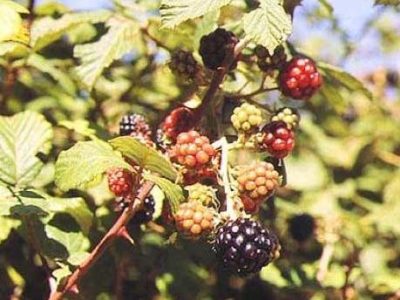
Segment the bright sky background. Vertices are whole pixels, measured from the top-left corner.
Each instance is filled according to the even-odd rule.
[[[330,0],[329,2],[334,6],[334,14],[339,17],[340,26],[346,29],[353,41],[358,43],[357,50],[343,66],[345,68],[355,73],[359,73],[372,70],[381,67],[388,67],[393,69],[400,70],[400,54],[391,55],[383,54],[377,42],[376,37],[372,31],[364,37],[361,41],[357,41],[361,29],[366,21],[375,13],[378,8],[373,6],[373,0]],[[326,34],[327,30],[324,26],[317,28],[310,28],[309,24],[305,21],[305,14],[310,7],[318,3],[318,0],[303,0],[304,7],[297,8],[295,18],[294,31],[291,37],[291,41],[299,42],[313,36],[326,40],[327,38]],[[112,5],[110,0],[59,0],[74,10],[85,10],[103,7],[108,7]],[[329,38],[326,42],[327,53],[326,56],[334,55],[335,47],[335,40]],[[398,18],[398,31],[400,34],[400,18]],[[39,3],[47,0],[38,0]]]

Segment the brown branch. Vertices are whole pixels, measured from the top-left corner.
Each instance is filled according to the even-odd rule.
[[[35,5],[35,0],[29,0],[28,7],[29,14],[27,19],[28,23],[28,28],[31,28],[31,26],[35,17],[34,9]]]
[[[154,185],[153,183],[147,181],[142,186],[135,200],[131,204],[131,205],[124,210],[115,223],[92,251],[87,259],[81,263],[79,267],[73,272],[62,289],[54,292],[50,295],[49,300],[60,300],[68,292],[74,289],[79,281],[89,270],[97,260],[111,244],[115,240],[120,237],[126,225],[141,207],[144,200],[150,192]]]
[[[232,64],[239,56],[243,48],[247,45],[248,41],[247,40],[243,40],[230,49],[227,49],[228,53],[229,53],[226,57],[221,67],[218,68],[214,73],[209,87],[202,100],[201,104],[195,111],[195,115],[194,124],[197,124],[214,98],[220,87],[226,75],[229,71]]]

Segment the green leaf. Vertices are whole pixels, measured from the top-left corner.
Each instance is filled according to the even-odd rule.
[[[12,41],[8,41],[6,42],[1,42],[0,45],[0,56],[4,56],[6,55],[16,57],[22,57],[26,56],[29,52],[29,48],[24,44],[22,44],[19,42]]]
[[[335,88],[345,88],[352,92],[359,92],[366,96],[367,98],[372,99],[372,93],[364,86],[362,82],[352,75],[341,69],[335,66],[322,62],[318,62],[318,68],[322,74],[325,80],[326,78],[328,82],[335,85],[334,89]]]
[[[19,13],[29,13],[26,8],[15,2],[6,0],[2,0],[0,3],[0,19],[2,24],[0,28],[0,42],[5,41],[14,40],[15,36],[19,34],[23,26],[21,17]]]
[[[48,207],[49,211],[53,213],[66,213],[74,218],[81,228],[83,233],[86,235],[88,234],[91,226],[92,225],[93,215],[83,198],[64,198],[52,197],[46,196],[46,200],[49,202]]]
[[[90,124],[89,121],[85,120],[76,120],[72,121],[66,120],[62,120],[58,125],[62,126],[70,130],[72,130],[80,134],[93,140],[94,140],[98,139],[96,135],[96,130],[92,128],[90,128]]]
[[[171,180],[175,180],[177,176],[177,173],[171,162],[165,157],[154,149],[140,142],[136,139],[128,136],[118,137],[109,141],[115,150],[120,151],[123,155],[131,160],[136,164],[146,169],[157,173]]]
[[[74,57],[75,57],[81,60],[81,65],[76,68],[77,74],[87,88],[91,90],[96,80],[101,74],[113,61],[118,59],[141,43],[138,38],[140,30],[139,25],[131,20],[121,17],[116,17],[109,20],[107,24],[110,28],[106,34],[102,36],[100,40],[94,43],[79,45],[74,48]]]
[[[169,201],[173,212],[177,210],[178,206],[184,199],[184,197],[182,189],[179,185],[173,183],[167,179],[163,178],[150,174],[144,174],[143,177],[147,180],[154,182],[164,193],[166,197]]]
[[[37,156],[40,154],[44,155],[48,154],[51,148],[51,141],[53,134],[51,124],[46,121],[43,116],[33,112],[26,111],[15,115],[11,117],[0,117],[0,181],[10,185],[17,185],[21,187],[26,186],[31,182],[40,171],[43,165],[41,161]]]
[[[30,215],[42,216],[51,215],[59,213],[64,213],[68,214],[73,218],[74,218],[81,228],[83,232],[87,235],[92,224],[93,215],[83,198],[75,197],[77,198],[63,198],[53,197],[36,190],[25,190],[17,191],[7,190],[0,193],[0,216],[9,216],[18,217]]]
[[[96,185],[101,181],[102,175],[107,169],[114,167],[120,167],[132,170],[131,166],[123,160],[123,158],[113,151],[112,147],[108,144],[99,140],[95,141],[79,142],[69,149],[61,153],[55,165],[55,181],[58,187],[63,190],[66,191],[73,188],[84,189]]]
[[[256,9],[245,15],[243,19],[244,25],[244,30],[246,34],[246,38],[249,38],[256,43],[265,46],[271,54],[276,47],[286,41],[292,30],[291,18],[286,12],[278,0],[262,0],[259,8]]]
[[[58,243],[65,247],[68,253],[67,261],[74,265],[79,265],[88,255],[87,251],[90,246],[90,242],[87,237],[86,237],[80,232],[70,232],[64,231],[56,227],[50,225],[46,225],[45,230],[47,238],[54,240]]]
[[[79,25],[87,23],[95,24],[96,23],[104,22],[110,18],[111,12],[103,10],[98,10],[100,11],[88,12],[72,13],[63,15],[60,19],[54,19],[50,17],[46,17],[34,22],[32,26],[31,37],[31,45],[36,51],[46,46],[59,38],[68,31],[74,28]]]
[[[226,5],[230,3],[233,0],[194,0],[190,1],[184,0],[162,0],[161,2],[160,11],[163,27],[172,28],[187,20],[196,18],[204,15],[212,11],[217,10]]]
[[[375,0],[375,4],[373,5],[377,5],[394,6],[400,6],[400,0]]]
[[[47,59],[40,55],[36,54],[33,54],[28,57],[27,64],[41,71],[50,75],[67,93],[71,95],[75,95],[76,88],[74,83],[68,74],[64,72],[59,69],[53,64],[52,60]]]

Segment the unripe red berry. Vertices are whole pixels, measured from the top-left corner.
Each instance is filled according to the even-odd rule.
[[[300,100],[309,98],[319,89],[322,84],[322,76],[318,71],[315,62],[308,58],[302,57],[295,57],[289,61],[283,69],[280,75],[279,80],[280,84],[280,88],[283,94],[294,99]]]

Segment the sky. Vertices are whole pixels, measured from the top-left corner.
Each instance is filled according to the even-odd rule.
[[[392,55],[383,54],[377,42],[376,33],[370,32],[359,42],[358,37],[367,19],[371,18],[378,8],[373,6],[374,0],[329,0],[334,9],[334,14],[338,17],[340,26],[348,32],[350,37],[357,45],[357,51],[341,66],[352,72],[359,73],[371,71],[379,67],[388,67],[393,69],[400,70],[400,53]],[[322,26],[315,28],[310,28],[310,26],[306,21],[306,13],[308,9],[319,2],[318,0],[303,0],[303,7],[298,7],[294,20],[294,30],[290,40],[299,41],[314,35],[326,39],[326,29]],[[103,7],[108,7],[112,5],[110,0],[58,0],[73,9],[80,10],[88,10]],[[334,47],[335,40],[328,41],[327,46],[331,42],[331,52]],[[47,0],[39,0],[38,3],[44,2]],[[398,24],[400,34],[400,20]]]

